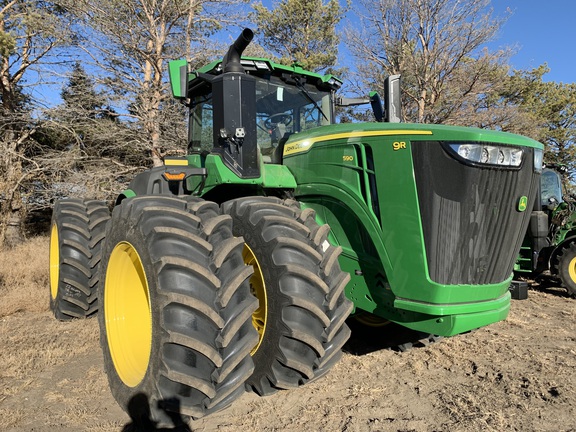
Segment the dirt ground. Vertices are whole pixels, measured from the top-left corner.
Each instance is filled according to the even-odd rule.
[[[342,360],[326,377],[299,389],[261,398],[248,392],[226,410],[190,423],[188,431],[517,431],[576,431],[576,300],[569,298],[563,289],[548,287],[530,291],[528,300],[515,300],[507,320],[473,332],[402,352],[389,349],[390,345],[413,338],[412,334],[399,334],[398,329],[390,326],[370,335],[355,328]],[[0,431],[133,431],[130,417],[117,405],[108,388],[98,341],[98,324],[96,319],[64,323],[56,321],[48,311],[47,251],[49,241],[41,237],[17,252],[0,252]]]

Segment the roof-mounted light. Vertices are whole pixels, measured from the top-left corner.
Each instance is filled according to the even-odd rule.
[[[322,78],[322,82],[327,85],[332,89],[334,90],[338,90],[342,85],[343,84],[341,80],[331,75],[326,75]]]
[[[267,63],[263,61],[254,61],[254,65],[255,65],[257,69],[262,70],[270,70],[270,69]]]

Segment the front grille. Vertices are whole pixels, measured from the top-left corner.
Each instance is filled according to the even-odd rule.
[[[517,210],[520,197],[527,196],[532,201],[535,195],[538,178],[533,172],[533,149],[525,148],[524,160],[521,169],[506,169],[465,165],[447,154],[439,142],[412,142],[412,151],[429,274],[433,281],[443,284],[489,284],[502,282],[510,276],[530,218],[530,206],[524,213]]]

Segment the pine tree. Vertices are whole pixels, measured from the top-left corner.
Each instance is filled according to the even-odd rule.
[[[0,247],[4,244],[13,245],[23,240],[23,221],[26,210],[23,199],[24,185],[30,179],[41,169],[38,164],[33,162],[27,155],[34,143],[32,137],[36,129],[33,118],[28,114],[27,98],[22,89],[26,78],[33,69],[40,68],[54,56],[60,48],[70,43],[69,27],[64,23],[65,19],[62,8],[53,1],[43,0],[13,0],[0,2],[0,135]],[[43,83],[40,79],[27,83],[27,91]]]
[[[337,60],[339,39],[336,27],[343,17],[346,11],[340,5],[338,0],[328,0],[325,4],[324,0],[281,0],[273,9],[269,9],[261,4],[254,5],[254,11],[253,18],[263,37],[262,46],[271,51],[279,57],[281,63],[290,65],[296,62],[306,69],[317,71],[323,71],[335,65]]]
[[[106,104],[106,99],[96,91],[94,81],[88,75],[80,63],[76,62],[73,66],[71,73],[66,86],[61,92],[61,96],[67,109],[75,110],[83,116],[90,118],[94,118],[101,117]]]

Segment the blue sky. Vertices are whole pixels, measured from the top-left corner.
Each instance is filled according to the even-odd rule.
[[[574,46],[576,42],[576,2],[572,0],[549,0],[545,1],[531,0],[491,0],[495,15],[504,16],[508,7],[513,12],[501,30],[499,36],[491,46],[495,47],[508,46],[515,47],[517,52],[511,59],[510,63],[516,69],[532,69],[544,63],[548,64],[550,72],[543,77],[544,81],[551,81],[567,83],[576,82],[576,50]]]
[[[512,11],[497,37],[488,47],[492,50],[507,46],[513,48],[515,52],[510,61],[512,67],[516,69],[533,69],[546,62],[551,71],[543,77],[544,81],[551,81],[567,83],[576,83],[576,51],[573,47],[576,43],[575,36],[576,0],[492,0],[491,4],[495,16],[507,16],[507,10]],[[60,85],[50,87],[36,88],[36,95],[49,100],[48,105],[60,103]],[[269,7],[272,5],[272,0],[264,0],[264,4]],[[341,46],[340,55],[347,55],[345,48]],[[237,37],[237,30],[230,31],[230,36]]]

